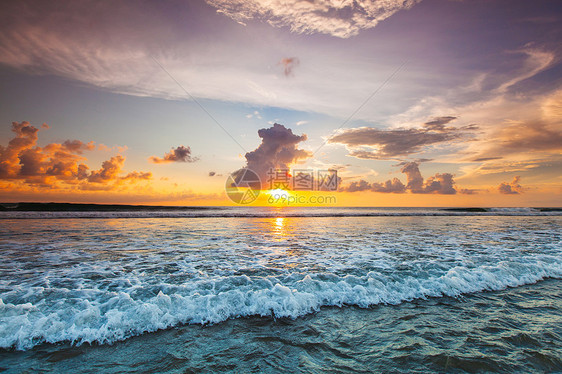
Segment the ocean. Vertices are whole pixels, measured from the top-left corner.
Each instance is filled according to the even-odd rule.
[[[350,372],[562,372],[562,212],[525,208],[503,208],[479,210],[449,210],[434,208],[279,208],[229,207],[142,211],[0,212],[0,370],[5,372],[108,373],[139,372],[189,373],[194,372],[293,372],[297,373]]]

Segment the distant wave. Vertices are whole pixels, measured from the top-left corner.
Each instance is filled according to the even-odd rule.
[[[456,266],[440,276],[415,277],[409,276],[398,279],[372,271],[362,276],[339,276],[330,273],[305,275],[293,274],[283,278],[265,277],[229,276],[212,279],[202,278],[184,285],[145,285],[145,293],[154,295],[149,297],[138,297],[133,291],[138,291],[138,286],[111,291],[92,288],[77,290],[34,287],[27,290],[27,296],[34,295],[38,303],[11,304],[0,299],[0,348],[26,350],[43,343],[70,342],[74,344],[92,343],[109,344],[137,335],[183,324],[201,324],[218,323],[227,319],[248,316],[267,316],[295,318],[316,311],[325,306],[340,306],[352,305],[364,308],[379,304],[397,304],[407,301],[432,297],[455,296],[488,290],[497,290],[534,283],[546,278],[562,278],[562,258],[551,256],[542,256],[532,262],[509,263],[501,262],[496,265],[471,268]]]
[[[407,216],[562,216],[562,209],[558,208],[308,208],[302,207],[279,208],[257,207],[211,207],[198,208],[190,207],[189,209],[157,210],[81,211],[0,211],[0,219],[30,219],[97,218],[228,218],[232,217],[251,218],[300,217],[383,217],[388,216],[392,217]]]

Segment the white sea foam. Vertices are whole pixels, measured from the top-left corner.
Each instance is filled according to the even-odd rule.
[[[24,350],[43,343],[112,343],[135,335],[184,324],[209,324],[243,316],[298,317],[327,306],[353,305],[364,308],[380,304],[397,304],[417,299],[458,295],[530,284],[545,278],[562,278],[561,217],[510,217],[362,217],[303,219],[299,218],[221,219],[216,218],[160,220],[72,220],[6,220],[0,229],[0,347]]]
[[[44,300],[35,305],[28,303],[16,304],[0,302],[0,346],[4,348],[28,349],[43,342],[54,343],[68,341],[78,344],[89,343],[110,343],[143,333],[187,323],[198,324],[217,323],[230,318],[253,315],[295,318],[317,310],[323,306],[355,305],[363,308],[379,304],[395,304],[415,299],[431,297],[452,296],[487,290],[496,290],[533,283],[548,277],[562,278],[562,264],[559,258],[545,258],[532,264],[501,262],[494,266],[482,266],[470,269],[465,267],[454,267],[440,276],[420,277],[409,276],[399,279],[371,271],[363,276],[337,276],[333,274],[292,274],[284,279],[261,277],[253,279],[246,276],[237,276],[212,279],[199,279],[189,284],[174,286],[163,284],[150,289],[162,288],[157,294],[150,297],[132,296],[137,288],[131,287],[109,292],[98,289],[78,291],[63,289],[51,290],[40,288],[29,290],[37,300]],[[49,299],[49,294],[59,296],[55,299]]]

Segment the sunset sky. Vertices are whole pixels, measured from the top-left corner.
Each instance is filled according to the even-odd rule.
[[[185,205],[232,205],[223,188],[229,174],[247,165],[261,174],[266,166],[337,171],[340,182],[336,205],[367,206],[561,206],[562,194],[562,3],[555,1],[476,0],[472,1],[432,0],[353,1],[349,0],[196,0],[190,1],[2,1],[0,14],[0,202],[37,201]]]

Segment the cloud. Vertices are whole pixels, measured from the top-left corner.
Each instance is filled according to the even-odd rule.
[[[400,171],[407,175],[407,187],[412,193],[429,194],[433,193],[436,194],[456,194],[456,190],[454,187],[453,175],[449,173],[436,173],[434,176],[430,177],[424,182],[423,178],[419,170],[419,164],[416,162],[406,162]]]
[[[512,179],[513,175],[517,175],[534,184],[544,186],[551,184],[559,185],[560,177],[560,170],[562,170],[562,155],[556,156],[548,154],[536,158],[524,159],[520,157],[508,159],[495,160],[489,161],[479,165],[468,165],[461,169],[464,173],[463,177],[458,179],[463,181],[463,183],[469,183],[474,186],[479,185],[486,186],[486,188],[496,190],[499,184],[508,178]]]
[[[445,127],[445,125],[457,117],[439,117],[432,121],[425,123],[421,129],[412,128],[408,129],[403,128],[387,130],[382,130],[371,127],[365,127],[346,129],[341,131],[337,134],[329,139],[329,143],[344,144],[350,151],[349,155],[353,157],[364,159],[388,159],[420,152],[426,146],[439,143],[448,142],[460,138],[469,128],[461,128]],[[369,147],[368,151],[360,147]]]
[[[389,30],[370,33],[368,39],[354,38],[351,44],[342,45],[336,38],[301,38],[273,29],[262,22],[253,22],[244,30],[233,22],[219,22],[223,16],[207,5],[193,6],[186,2],[174,8],[174,17],[145,0],[137,2],[97,3],[86,12],[70,0],[51,2],[28,0],[4,3],[3,31],[0,35],[0,63],[26,73],[51,75],[79,81],[117,93],[171,99],[186,99],[186,93],[151,59],[152,55],[193,97],[309,111],[346,118],[394,71],[407,56],[412,60],[375,99],[357,113],[356,118],[372,121],[385,121],[409,108],[420,108],[414,101],[427,102],[429,95],[437,95],[451,104],[451,109],[474,99],[488,100],[490,90],[546,69],[548,60],[529,57],[529,63],[520,60],[526,55],[506,51],[501,38],[487,38],[487,46],[479,51],[467,49],[464,54],[450,54],[442,43],[420,43],[419,39],[438,40],[452,30],[443,22],[433,22],[439,15],[437,4],[417,7],[387,19]],[[360,25],[366,14],[362,9],[406,8],[417,2],[390,0],[382,2],[352,1],[332,1],[335,5],[326,5],[328,1],[217,1],[213,2],[218,10],[230,7],[233,13],[244,13],[246,8],[287,8],[289,12],[303,13],[312,18],[351,18]],[[307,62],[298,67],[299,79],[281,79],[272,72],[281,57],[294,55]],[[462,6],[452,5],[450,16],[461,30],[471,23],[471,17],[462,17]],[[484,75],[480,90],[459,94],[469,82]],[[433,25],[421,33],[407,24]],[[443,112],[423,110],[418,119]],[[481,3],[474,11],[484,15],[488,7]],[[518,18],[520,14],[503,12],[506,18]],[[280,46],[291,46],[289,51],[279,52]],[[469,36],[454,34],[459,38],[465,42]],[[287,22],[300,22],[287,15]],[[531,24],[522,30],[532,31]]]
[[[472,159],[471,161],[476,162],[482,162],[496,160],[504,158],[500,156],[496,156],[498,157],[481,157]]]
[[[247,167],[257,173],[263,182],[266,180],[267,172],[272,169],[289,169],[290,165],[299,161],[309,158],[313,155],[308,151],[296,148],[299,143],[308,139],[305,134],[299,136],[293,133],[291,129],[287,128],[281,124],[275,123],[272,127],[260,129],[257,133],[262,140],[258,148],[253,151],[246,153]]]
[[[503,158],[508,155],[525,152],[528,156],[531,153],[542,153],[550,151],[562,151],[562,121],[548,123],[539,120],[535,121],[515,122],[507,124],[490,134],[492,139],[488,141],[483,145],[483,149],[476,159],[490,160]]]
[[[406,192],[406,186],[397,178],[393,178],[392,180],[388,180],[382,183],[378,183],[376,182],[370,183],[364,180],[360,180],[359,182],[352,182],[346,187],[342,188],[343,191],[352,192],[366,191],[370,191],[384,193],[402,193]]]
[[[165,154],[163,158],[160,158],[156,156],[151,156],[148,160],[154,163],[159,163],[182,162],[186,162],[190,163],[198,161],[198,157],[192,157],[190,146],[186,147],[182,145],[176,148],[172,148],[170,152]]]
[[[531,48],[527,48],[523,50],[513,51],[511,53],[519,54],[524,53],[527,57],[525,62],[516,76],[502,83],[495,91],[504,92],[529,78],[531,78],[551,65],[556,59],[554,53]]]
[[[254,117],[258,119],[262,119],[261,114],[260,115],[259,111],[253,111],[255,112],[246,115],[246,118],[252,118]]]
[[[233,22],[213,22],[222,17],[209,7],[175,7],[173,20],[163,12],[152,12],[148,19],[145,12],[152,9],[150,1],[134,7],[125,2],[97,5],[88,12],[79,11],[71,3],[29,2],[6,3],[3,32],[0,36],[0,63],[24,73],[52,75],[82,82],[114,92],[171,99],[185,99],[186,95],[149,57],[154,56],[194,97],[251,104],[251,108],[272,106],[320,113],[345,118],[379,86],[408,55],[412,60],[377,96],[358,112],[355,118],[407,129],[412,126],[421,131],[437,133],[444,114],[461,117],[443,125],[477,123],[483,132],[477,141],[455,143],[459,148],[470,147],[471,152],[450,155],[448,162],[502,157],[509,154],[509,162],[526,158],[533,152],[542,152],[540,147],[520,152],[513,146],[504,154],[499,146],[517,134],[516,128],[508,138],[499,130],[513,125],[513,119],[526,124],[541,123],[551,132],[562,127],[544,117],[528,118],[526,113],[534,113],[533,101],[559,83],[557,72],[559,60],[556,43],[552,48],[538,35],[537,45],[545,46],[542,56],[532,51],[511,52],[490,37],[481,51],[468,50],[453,57],[443,43],[419,43],[416,35],[432,41],[444,35],[445,24],[431,23],[437,8],[421,6],[395,15],[370,33],[341,44],[341,40],[325,36],[303,37],[275,30],[262,22],[249,22],[246,30]],[[298,79],[280,79],[278,62],[282,56],[298,56],[302,63],[297,69]],[[359,146],[351,149],[361,158],[381,159],[378,146]],[[462,30],[471,22],[459,13],[460,8],[452,3],[451,16]],[[452,140],[418,146],[418,150],[444,149]],[[553,117],[560,107],[558,100],[544,106],[545,116]],[[423,35],[404,26],[413,22],[434,25],[424,29]],[[453,40],[468,41],[461,34],[455,34]],[[479,14],[484,14],[486,6],[473,9]],[[501,178],[489,183],[495,187],[505,178]],[[510,19],[501,19],[505,24],[518,15],[510,13]],[[291,46],[281,52],[278,45]],[[57,174],[63,169],[59,167],[50,171]],[[514,39],[509,48],[520,44]],[[548,158],[542,154],[532,158]],[[443,159],[431,153],[429,157]],[[400,44],[402,52],[395,50]]]
[[[424,180],[422,176],[417,163],[415,162],[408,162],[401,168],[401,172],[405,174],[407,178],[407,188],[413,193],[424,193]]]
[[[96,147],[93,141],[91,141],[87,144],[82,142],[78,140],[67,140],[62,143],[64,148],[71,152],[82,154],[84,150],[94,150]]]
[[[108,160],[103,162],[101,169],[96,171],[92,171],[89,177],[88,176],[88,181],[98,183],[105,183],[112,180],[116,179],[118,174],[120,173],[125,160],[124,156],[119,155],[112,157]]]
[[[424,126],[425,127],[429,130],[440,131],[446,131],[445,125],[452,121],[456,119],[458,117],[449,116],[446,116],[442,117],[438,117],[431,121],[425,123]]]
[[[107,145],[100,143],[97,146],[97,150],[104,151],[108,151],[106,152],[113,151],[117,151],[118,153],[122,153],[128,150],[128,148],[125,144],[125,146],[121,146],[117,145],[112,147],[108,147]]]
[[[56,4],[37,0],[5,4],[0,35],[0,63],[26,73],[52,75],[82,82],[121,94],[177,100],[186,98],[186,94],[174,81],[180,82],[194,98],[199,98],[328,113],[344,117],[396,68],[397,58],[380,59],[375,62],[358,51],[350,54],[323,46],[312,49],[306,37],[290,43],[295,47],[290,51],[308,64],[299,67],[299,80],[290,79],[282,80],[271,70],[280,67],[279,45],[285,45],[291,37],[263,27],[258,23],[248,26],[247,34],[257,34],[258,38],[248,38],[240,34],[240,27],[224,21],[223,16],[214,13],[210,7],[184,3],[174,8],[175,16],[171,17],[161,9],[156,10],[152,1],[141,0],[135,6],[132,2],[100,3],[86,13],[74,1],[64,0]],[[286,61],[287,73],[294,69],[296,60],[289,54]],[[352,92],[339,90],[354,81]],[[152,59],[161,64],[174,80]],[[414,83],[409,81],[409,90],[413,89]],[[9,14],[19,14],[16,19]]]
[[[424,193],[450,194],[456,194],[456,191],[453,185],[454,185],[453,175],[449,173],[436,173],[434,177],[429,177],[426,181],[424,185]]]
[[[37,134],[39,130],[26,121],[20,123],[14,122],[12,124],[12,130],[17,136],[10,140],[7,147],[0,146],[0,178],[14,178],[18,176],[21,168],[19,155],[29,149],[35,146],[38,138]]]
[[[152,173],[150,172],[140,172],[134,171],[129,173],[123,177],[121,177],[121,180],[133,182],[133,181],[148,180],[152,179]]]
[[[298,58],[294,57],[289,57],[291,58],[284,58],[278,63],[282,65],[284,75],[287,77],[293,76],[293,70],[298,66],[300,62]]]
[[[364,180],[360,180],[359,182],[352,182],[345,188],[342,189],[345,191],[350,192],[369,191],[371,188],[371,184],[368,182]]]
[[[444,23],[433,22],[438,16],[437,8],[418,7],[386,20],[390,30],[370,33],[368,39],[356,38],[346,45],[336,38],[305,38],[278,31],[261,22],[250,22],[245,30],[233,22],[220,22],[223,16],[207,5],[193,6],[185,2],[174,8],[174,17],[156,7],[151,1],[98,3],[87,12],[70,0],[51,2],[29,0],[4,4],[3,31],[0,35],[0,63],[25,73],[52,75],[82,82],[116,93],[177,100],[186,98],[186,93],[153,61],[152,56],[196,98],[243,103],[263,107],[269,106],[325,114],[345,119],[408,57],[412,60],[373,101],[363,107],[353,118],[392,124],[392,118],[410,108],[424,112],[414,120],[440,114],[442,110],[428,110],[425,106],[433,94],[440,100],[436,106],[449,104],[445,110],[460,108],[469,101],[489,99],[490,89],[545,69],[546,64],[533,58],[526,64],[521,53],[508,52],[492,37],[485,41],[490,44],[480,51],[466,50],[464,54],[449,54],[442,43],[419,43],[419,39],[438,40],[450,31]],[[417,2],[390,0],[382,2],[350,1],[333,1],[334,5],[326,5],[328,1],[303,1],[283,2],[291,12],[304,13],[313,20],[317,18],[350,18],[360,26],[367,15],[362,8],[376,9],[406,8]],[[299,79],[281,79],[273,72],[282,56],[298,56],[302,63],[298,68]],[[232,13],[245,13],[244,7],[271,8],[285,7],[278,1],[217,1],[213,3],[220,9],[231,3]],[[462,30],[471,19],[462,16],[462,10],[454,4],[451,14]],[[467,93],[465,87],[482,75],[480,88]],[[432,25],[421,34],[407,24]],[[483,14],[489,8],[481,4],[474,10]],[[504,12],[506,18],[515,18],[519,15]],[[291,46],[289,51],[280,52],[280,46]],[[459,109],[449,113],[461,113],[466,119],[466,112]],[[301,22],[287,15],[287,22]],[[465,35],[456,35],[466,42]]]
[[[512,182],[508,183],[506,182],[502,182],[498,187],[498,191],[502,194],[519,194],[523,192],[523,188],[522,187],[519,183],[520,179],[520,176],[515,176]]]
[[[321,33],[343,38],[347,38],[358,34],[361,30],[375,27],[379,23],[401,10],[410,8],[421,0],[355,1],[351,0],[333,1],[329,0],[309,1],[305,0],[273,1],[247,0],[206,0],[208,4],[218,9],[217,11],[243,24],[252,19],[264,20],[274,27],[289,27],[292,32],[309,34],[316,33]]]
[[[151,12],[155,3],[145,0],[140,0],[135,7],[132,2],[100,3],[90,12],[84,12],[73,1],[63,0],[57,4],[41,1],[12,2],[4,7],[3,27],[0,36],[0,63],[26,73],[52,75],[89,84],[115,93],[178,100],[190,99],[174,80],[180,83],[195,98],[244,103],[261,107],[271,106],[322,113],[343,117],[348,116],[396,67],[402,57],[368,58],[359,48],[349,49],[344,53],[338,48],[322,45],[311,46],[308,38],[292,39],[291,35],[281,35],[274,29],[263,30],[264,26],[259,23],[249,26],[246,35],[260,35],[255,38],[248,38],[240,34],[240,26],[224,22],[224,17],[214,13],[210,7],[183,3],[175,8],[175,16],[171,17],[161,10]],[[298,67],[298,79],[280,79],[276,71],[284,69],[279,63],[281,57],[292,58],[292,53],[307,64]],[[393,101],[399,93],[389,85],[384,92]],[[290,55],[280,55],[279,45],[292,45]],[[410,92],[421,85],[410,80],[407,86]],[[358,116],[380,112],[364,108]],[[353,81],[353,89],[340,90]],[[17,20],[8,14],[18,14]],[[289,70],[294,68],[294,63],[288,66]],[[163,66],[166,73],[153,59]]]
[[[402,193],[406,192],[406,186],[397,178],[393,178],[392,180],[388,180],[383,183],[377,183],[375,182],[371,184],[371,190],[375,192],[390,193]]]
[[[343,191],[351,192],[366,191],[370,191],[384,193],[404,193],[408,191],[415,194],[456,194],[455,183],[453,179],[453,175],[449,173],[438,173],[424,181],[417,162],[408,162],[403,164],[401,172],[405,174],[407,179],[407,184],[405,185],[397,178],[380,183],[376,182],[370,183],[364,180],[350,183],[347,187],[342,188]],[[463,189],[461,193],[470,194],[476,191],[470,190]]]
[[[443,162],[477,162],[483,165],[462,167],[466,172],[462,179],[478,178],[492,169],[496,172],[515,171],[509,166],[517,162],[540,159],[555,159],[562,149],[562,90],[554,89],[555,83],[559,80],[555,73],[559,58],[554,51],[541,51],[527,47],[516,51],[504,51],[503,61],[489,67],[494,70],[478,75],[470,85],[449,90],[441,96],[426,97],[404,113],[391,119],[391,123],[411,123],[434,113],[452,112],[461,113],[463,122],[479,124],[464,126],[466,131],[475,130],[474,135],[469,142],[455,143],[459,151],[440,158]],[[433,121],[426,123],[433,125]]]
[[[25,185],[50,188],[67,188],[92,189],[101,187],[109,190],[114,188],[124,181],[149,180],[153,175],[148,172],[131,172],[124,176],[120,176],[125,160],[123,156],[117,155],[104,162],[99,170],[89,171],[89,167],[84,163],[85,159],[82,155],[84,151],[92,151],[97,147],[93,141],[86,143],[79,140],[67,140],[61,143],[49,143],[43,147],[37,146],[39,129],[33,126],[27,121],[12,123],[12,130],[16,136],[9,141],[7,146],[0,146],[0,185],[0,189],[4,188],[10,180],[21,186]],[[45,123],[40,128],[49,128]]]
[[[543,184],[549,181],[556,182],[556,178],[560,173],[556,169],[560,167],[562,150],[562,89],[539,96],[534,97],[527,103],[513,103],[506,101],[505,95],[488,103],[479,103],[477,107],[466,109],[467,115],[472,116],[477,115],[482,118],[473,117],[469,120],[486,123],[486,127],[482,126],[482,132],[478,139],[467,144],[466,148],[458,154],[457,161],[466,162],[478,162],[480,165],[467,165],[461,168],[464,174],[459,180],[466,181],[470,180],[470,184],[480,183],[488,185],[492,179],[495,188],[506,176],[517,174],[532,182]]]

